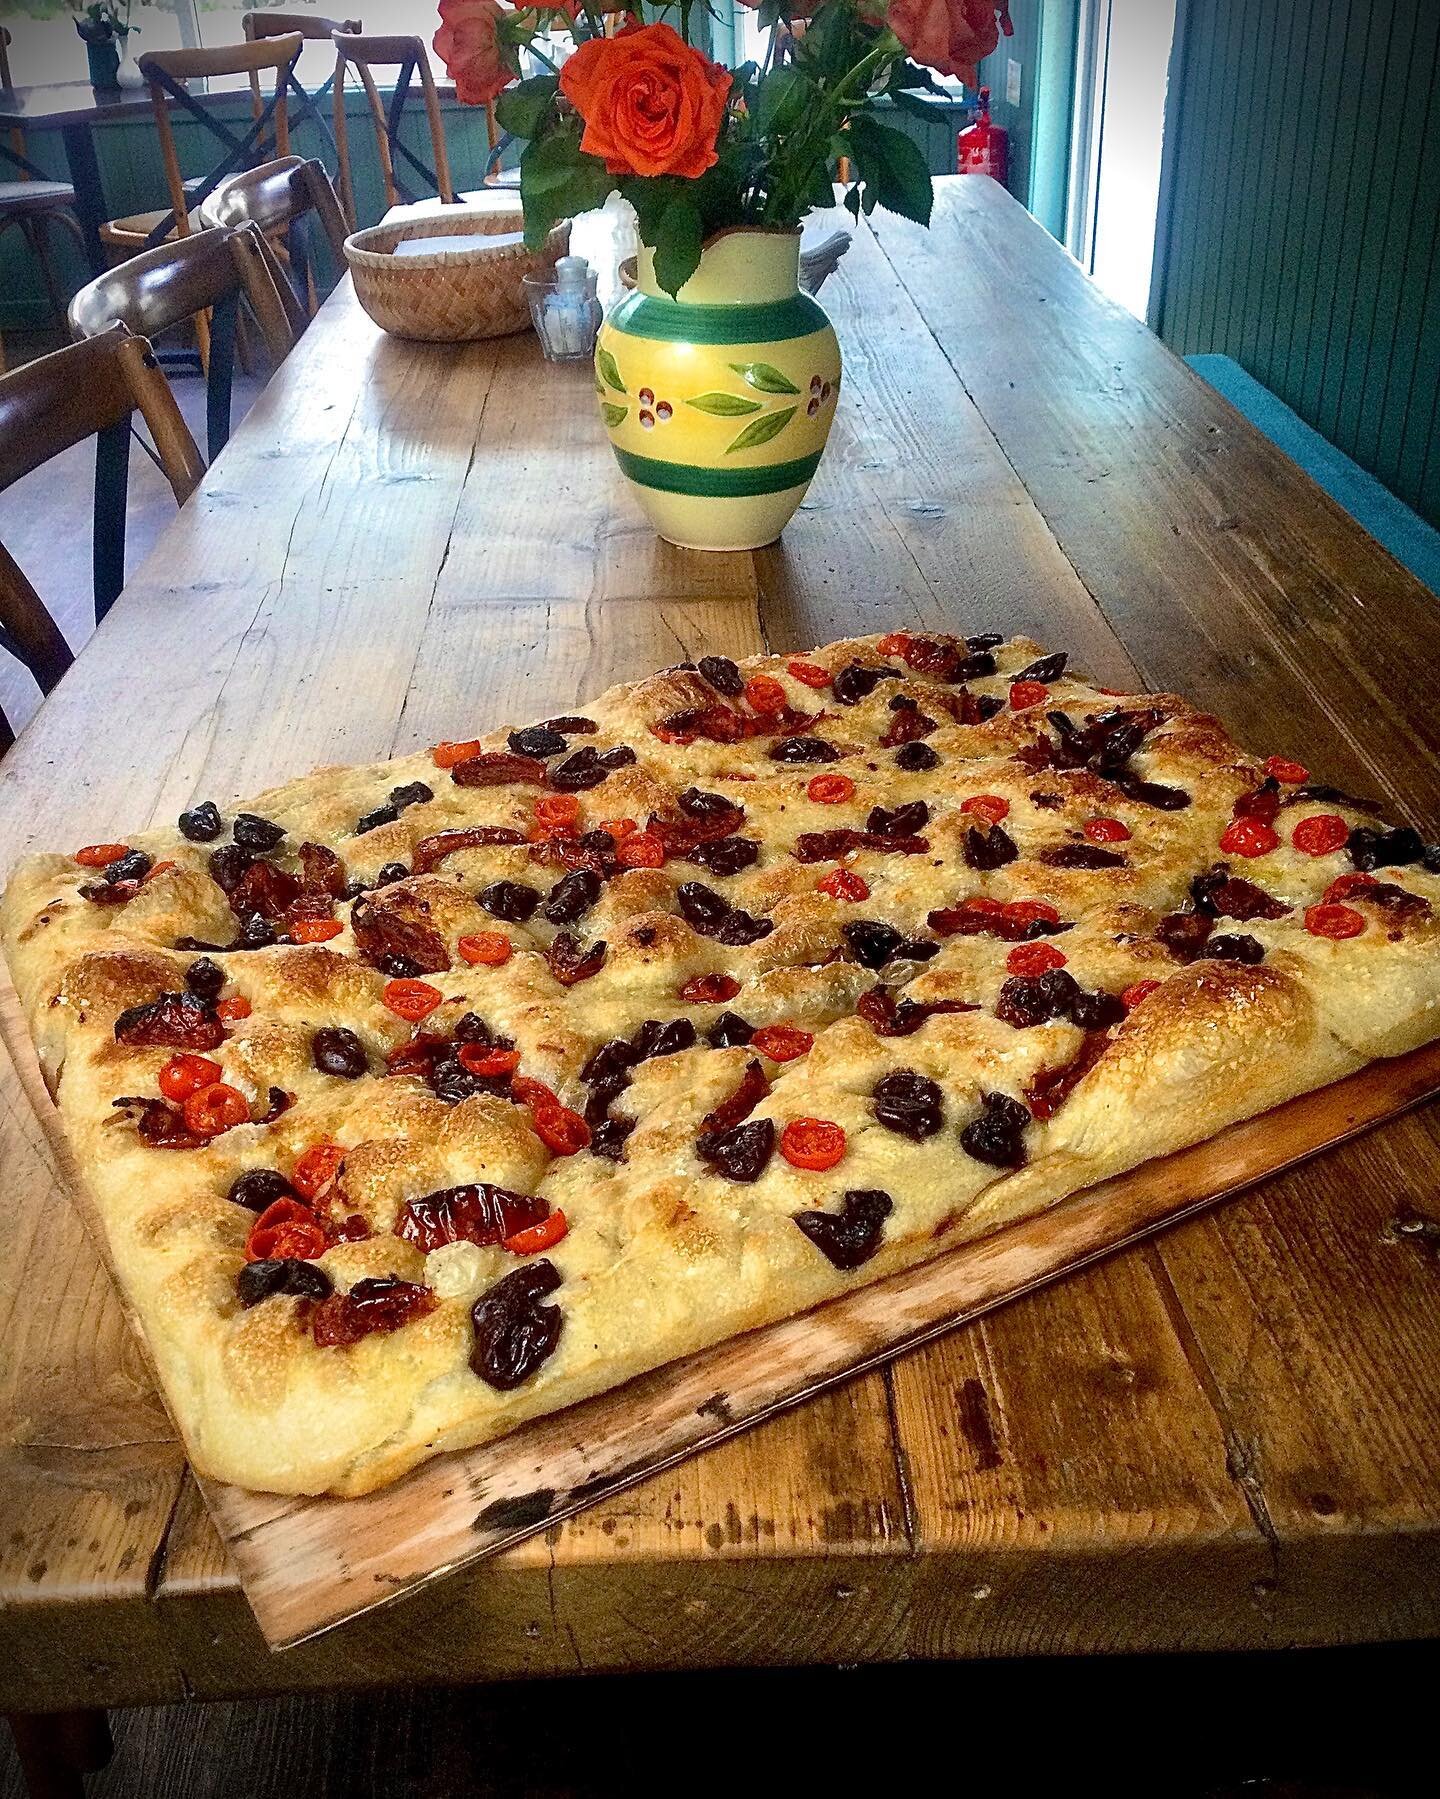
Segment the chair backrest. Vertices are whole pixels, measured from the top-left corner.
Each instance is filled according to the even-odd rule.
[[[140,58],[137,66],[148,83],[170,198],[170,212],[150,233],[145,247],[152,248],[173,232],[183,236],[189,231],[188,210],[202,202],[227,175],[266,159],[264,146],[271,131],[280,155],[289,154],[287,94],[304,39],[296,32],[282,37],[232,46],[147,53]],[[183,84],[194,79],[244,75],[254,82],[266,71],[273,75],[273,94],[243,136]],[[197,121],[225,152],[202,180],[198,190],[187,195],[173,134],[170,101]]]
[[[138,336],[152,339],[203,312],[212,312],[208,374],[208,451],[212,462],[229,437],[231,414],[236,308],[242,294],[277,366],[293,346],[295,334],[276,283],[276,272],[260,231],[252,224],[220,227],[170,241],[129,259],[90,282],[75,295],[69,307],[69,321],[76,337],[95,338],[119,322]]]
[[[8,47],[12,40],[9,30],[0,25],[0,88],[8,89],[13,85],[8,57]]]
[[[352,229],[357,221],[345,112],[345,78],[348,67],[354,66],[364,90],[376,138],[387,207],[435,194],[447,205],[456,201],[452,182],[437,89],[425,47],[419,36],[353,36],[334,34],[338,65],[334,88],[334,131],[343,205]],[[400,139],[400,130],[412,83],[418,77],[429,128],[433,167],[426,166]],[[373,71],[378,67],[398,70],[389,107],[383,105]],[[426,195],[415,194],[397,175],[397,164],[404,163],[427,186]],[[493,110],[487,107],[487,128],[492,149],[496,140]]]
[[[244,39],[253,42],[297,33],[306,40],[328,42],[335,32],[358,36],[364,29],[359,19],[337,21],[320,15],[265,10],[247,12],[241,20]],[[293,72],[287,84],[294,102],[291,127],[307,120],[316,128],[332,152],[335,148],[329,125],[316,104],[328,93],[335,77],[334,68],[313,93],[307,90]],[[258,75],[251,75],[252,118],[259,119],[264,108]],[[280,154],[276,144],[274,154]]]
[[[308,321],[307,301],[312,289],[313,263],[306,228],[311,217],[317,218],[324,231],[337,272],[345,270],[344,243],[347,231],[339,200],[325,168],[318,162],[291,155],[230,178],[221,184],[200,209],[205,225],[254,224],[267,240],[284,240],[289,271],[279,267],[278,258],[271,258],[281,297],[296,336]]]
[[[48,461],[92,436],[97,440],[94,525],[95,610],[99,622],[123,586],[128,451],[132,413],[139,412],[147,424],[161,466],[179,503],[189,496],[203,473],[204,464],[146,340],[117,325],[103,335],[50,353],[0,378],[0,492]],[[0,546],[0,645],[21,659],[47,693],[73,659],[68,646],[34,590],[11,557]]]

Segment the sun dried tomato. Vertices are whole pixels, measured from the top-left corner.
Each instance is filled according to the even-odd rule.
[[[131,850],[129,845],[121,843],[104,843],[86,846],[75,852],[73,859],[76,864],[89,868],[106,867],[129,855]]]
[[[1013,711],[1027,710],[1044,703],[1049,697],[1049,689],[1043,683],[1032,680],[1017,680],[1011,685],[1009,694],[1010,704]]]
[[[335,1294],[317,1304],[311,1316],[314,1341],[321,1347],[348,1347],[372,1333],[389,1333],[434,1310],[438,1302],[431,1288],[390,1276],[360,1280],[347,1294]]]
[[[416,845],[412,855],[413,873],[420,874],[431,872],[450,855],[464,850],[492,845],[516,845],[525,841],[522,832],[509,827],[495,826],[481,826],[440,832],[421,839]]]
[[[116,1019],[114,1029],[115,1040],[128,1047],[162,1047],[193,1051],[203,1051],[218,1047],[224,1040],[224,1032],[219,1013],[191,994],[166,992],[152,1002],[125,1009]]]
[[[1283,784],[1291,785],[1302,784],[1309,780],[1309,771],[1303,764],[1280,756],[1270,756],[1264,764],[1264,772],[1267,777]]]
[[[1025,1098],[1032,1116],[1039,1120],[1047,1120],[1054,1117],[1064,1102],[1104,1054],[1109,1044],[1108,1036],[1102,1031],[1090,1031],[1084,1038],[1079,1052],[1070,1062],[1057,1069],[1040,1071],[1025,1088]]]
[[[564,1210],[556,1209],[548,1218],[503,1240],[503,1247],[510,1253],[525,1256],[536,1254],[552,1247],[561,1241],[568,1233],[568,1224]]]
[[[820,666],[797,659],[792,659],[787,664],[787,670],[792,677],[809,687],[817,689],[829,686],[831,679],[831,673]]]
[[[1277,834],[1267,823],[1252,817],[1239,817],[1232,821],[1220,838],[1219,846],[1223,853],[1254,859],[1264,856],[1278,847],[1280,840]]]
[[[834,1167],[843,1158],[846,1148],[846,1133],[841,1126],[833,1122],[810,1117],[791,1120],[784,1128],[779,1139],[780,1153],[791,1165],[805,1170],[820,1171]]]
[[[1297,823],[1292,835],[1293,847],[1304,854],[1317,857],[1345,847],[1350,835],[1350,827],[1340,815],[1324,814],[1309,817]]]
[[[281,1198],[269,1205],[256,1220],[247,1239],[245,1252],[248,1260],[312,1259],[322,1254],[327,1246],[326,1233],[319,1217],[312,1208],[292,1198]]]
[[[155,1097],[130,1096],[117,1099],[112,1103],[128,1115],[136,1117],[137,1136],[149,1147],[183,1150],[202,1148],[206,1140],[194,1134],[186,1125],[182,1111]]]
[[[591,1139],[590,1129],[580,1115],[556,1101],[543,1101],[531,1107],[531,1120],[534,1131],[552,1152],[559,1157],[572,1155],[587,1147]]]
[[[978,815],[992,825],[1001,823],[1008,815],[1011,809],[1010,802],[1001,796],[989,794],[983,794],[970,797],[963,801],[959,808],[961,813]]]
[[[219,1081],[223,1071],[221,1065],[206,1058],[190,1054],[180,1054],[171,1058],[160,1070],[157,1083],[162,1094],[171,1101],[182,1102],[192,1094]]]
[[[759,1061],[751,1059],[747,1064],[739,1083],[733,1092],[702,1119],[702,1133],[727,1131],[745,1121],[770,1091],[770,1084]]]
[[[513,1192],[485,1182],[448,1188],[411,1200],[402,1207],[393,1228],[394,1234],[427,1254],[448,1243],[464,1240],[482,1247],[500,1245],[506,1238],[533,1228],[549,1217],[549,1203],[545,1198]]]
[[[481,740],[463,740],[461,741],[443,741],[432,748],[431,753],[432,760],[437,767],[444,769],[450,769],[479,755],[481,748]]]
[[[856,790],[854,781],[847,776],[840,774],[823,774],[813,777],[807,786],[807,795],[811,801],[821,804],[837,804],[846,802],[853,798]]]
[[[458,952],[465,962],[472,965],[501,966],[509,960],[512,953],[511,941],[501,933],[486,931],[465,936],[459,939],[457,946]]]
[[[569,931],[559,931],[545,953],[547,963],[554,978],[566,987],[573,986],[596,975],[605,963],[608,951],[608,944],[602,940],[586,946]]]
[[[826,875],[817,879],[815,888],[833,898],[850,902],[862,901],[870,896],[870,888],[861,876],[848,869],[836,868]]]
[[[693,977],[685,982],[680,989],[678,996],[683,1002],[699,1004],[713,1004],[722,1003],[736,996],[742,990],[739,981],[730,976],[712,973]]]
[[[1127,1012],[1133,1009],[1162,985],[1161,981],[1147,978],[1138,981],[1125,988],[1119,997]]]
[[[1323,898],[1326,903],[1337,903],[1358,895],[1362,895],[1379,885],[1374,876],[1363,872],[1356,872],[1337,877],[1326,889]]]
[[[256,915],[272,921],[281,919],[300,894],[300,882],[291,874],[271,863],[262,859],[253,861],[227,895],[232,912],[241,919]]]
[[[936,721],[922,712],[913,704],[895,709],[889,726],[879,739],[880,746],[884,748],[895,748],[915,743],[932,733],[936,728]]]
[[[1281,798],[1277,783],[1272,779],[1267,778],[1260,787],[1240,797],[1233,806],[1233,815],[1236,820],[1246,819],[1255,820],[1267,825],[1273,823],[1281,807]]]
[[[1018,945],[1010,951],[1006,959],[1006,969],[1010,974],[1030,978],[1036,978],[1054,969],[1064,967],[1067,962],[1066,956],[1050,945],[1040,942],[1026,942]]]
[[[304,1200],[312,1200],[320,1196],[336,1178],[344,1161],[345,1151],[338,1143],[322,1142],[311,1146],[302,1153],[295,1163],[289,1178],[292,1187]]]
[[[782,1024],[763,1027],[756,1031],[751,1045],[772,1060],[782,1062],[791,1061],[808,1052],[814,1041],[813,1033],[791,1026]]]
[[[1306,930],[1313,935],[1334,940],[1342,940],[1357,936],[1366,930],[1366,920],[1362,914],[1347,906],[1333,903],[1323,903],[1307,908],[1304,920]]]
[[[1095,817],[1086,820],[1082,827],[1085,837],[1091,842],[1097,844],[1117,843],[1127,841],[1133,836],[1131,831],[1122,821],[1109,817]]]
[[[489,752],[474,755],[452,766],[452,779],[458,787],[473,788],[512,784],[545,785],[547,778],[546,764],[536,758],[516,755],[508,752]]]

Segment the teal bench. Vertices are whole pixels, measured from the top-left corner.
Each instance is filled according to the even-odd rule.
[[[1186,357],[1187,363],[1288,456],[1428,588],[1440,595],[1440,531],[1435,530],[1370,474],[1325,439],[1233,359],[1221,354],[1199,354]]]

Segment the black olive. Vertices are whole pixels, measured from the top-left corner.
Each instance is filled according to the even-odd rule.
[[[885,1221],[893,1209],[893,1202],[886,1192],[878,1190],[846,1190],[839,1215],[822,1211],[806,1211],[792,1215],[796,1226],[837,1269],[848,1270],[861,1266],[873,1256],[879,1247]]]
[[[991,871],[1014,861],[1018,854],[1015,843],[998,823],[983,832],[973,825],[968,828],[964,842],[964,857],[967,864],[978,871]]]
[[[714,1047],[720,1048],[749,1045],[756,1029],[740,1015],[727,1011],[720,1015],[707,1033],[707,1041]]]
[[[487,886],[478,895],[479,904],[493,916],[509,922],[526,922],[534,913],[542,898],[538,890],[526,884],[508,880],[499,880]]]
[[[633,764],[638,759],[635,750],[627,745],[620,745],[599,753],[597,759],[599,766],[608,771]]]
[[[389,803],[398,811],[412,805],[430,802],[434,797],[433,790],[424,782],[416,781],[393,788],[389,797]]]
[[[1347,844],[1347,851],[1354,866],[1359,870],[1368,872],[1380,866],[1402,866],[1421,861],[1426,853],[1425,846],[1416,831],[1409,827],[1399,827],[1387,830],[1377,830],[1367,827],[1357,827],[1351,831]]]
[[[1048,1022],[1053,1015],[1047,996],[1041,991],[1038,980],[1021,977],[1012,977],[1003,983],[997,1000],[996,1017],[1017,1029],[1028,1029]]]
[[[702,867],[718,877],[733,876],[756,862],[760,852],[759,842],[736,836],[732,836],[697,845],[688,852],[685,859]]]
[[[717,942],[729,947],[743,947],[767,937],[774,930],[774,923],[770,918],[757,917],[742,909],[736,908],[731,910],[713,934]]]
[[[205,801],[183,812],[178,819],[179,830],[186,839],[195,842],[209,842],[219,836],[223,827],[218,807],[212,801]]]
[[[1043,683],[1053,682],[1062,676],[1068,663],[1068,652],[1058,652],[1036,659],[1008,679],[1012,681],[1031,680]]]
[[[294,1259],[266,1259],[247,1263],[238,1272],[236,1285],[241,1306],[248,1309],[276,1294],[316,1300],[326,1299],[333,1292],[333,1284],[324,1270],[310,1262]]]
[[[1155,933],[1158,940],[1180,960],[1188,963],[1200,955],[1214,928],[1213,919],[1205,911],[1170,913],[1160,920]]]
[[[930,818],[929,805],[921,799],[890,809],[877,806],[872,809],[867,820],[867,831],[887,840],[914,836],[924,829]]]
[[[283,827],[257,814],[243,812],[237,814],[232,824],[232,838],[235,843],[246,849],[262,852],[272,849],[282,842],[286,834]]]
[[[710,888],[699,882],[685,882],[678,887],[677,898],[681,914],[694,929],[704,934],[712,934],[732,911],[730,902]]]
[[[1193,801],[1189,792],[1183,789],[1146,781],[1134,776],[1126,776],[1117,783],[1124,795],[1133,801],[1164,811],[1175,811],[1187,808]]]
[[[983,1112],[960,1132],[961,1147],[973,1158],[989,1166],[1004,1168],[1017,1168],[1025,1165],[1026,1155],[1023,1133],[1032,1116],[1024,1105],[1006,1096],[994,1093],[983,1096]]]
[[[707,655],[699,659],[698,671],[708,684],[718,692],[729,697],[736,697],[744,691],[745,681],[736,663],[731,658],[715,655]]]
[[[1207,942],[1204,953],[1208,958],[1217,959],[1244,965],[1257,965],[1264,960],[1265,950],[1262,944],[1250,934],[1240,933],[1213,935]]]
[[[573,923],[582,916],[596,903],[602,890],[602,882],[599,875],[588,869],[578,869],[562,877],[551,890],[543,908],[543,917],[557,926]]]
[[[911,1070],[901,1069],[885,1076],[877,1083],[873,1095],[873,1107],[877,1120],[888,1129],[916,1141],[935,1134],[941,1129],[943,1121],[943,1096],[936,1082]]]
[[[986,722],[1004,710],[1005,701],[997,695],[973,695],[978,713],[978,722]]]
[[[739,809],[726,796],[691,787],[678,794],[679,809],[689,818],[708,820],[729,814]]]
[[[382,865],[375,878],[374,887],[380,888],[408,878],[410,872],[406,865],[397,861]]]
[[[869,696],[880,682],[887,678],[903,678],[901,671],[891,666],[867,667],[853,662],[833,676],[832,693],[838,703],[850,706]]]
[[[841,753],[834,745],[813,736],[783,738],[773,745],[767,753],[769,759],[782,763],[791,764],[830,763],[840,759]]]
[[[1073,843],[1054,846],[1041,850],[1037,859],[1046,866],[1084,870],[1096,870],[1125,865],[1127,859],[1123,854],[1085,843]]]
[[[540,759],[546,759],[565,752],[568,747],[565,737],[560,733],[543,725],[535,725],[509,733],[507,741],[509,749],[518,755]]]
[[[111,885],[126,881],[140,881],[148,874],[153,866],[153,859],[143,851],[134,850],[106,866],[103,873],[103,880]]]
[[[908,772],[926,772],[936,767],[941,759],[937,752],[928,745],[917,740],[902,746],[897,752],[895,758],[895,766]]]
[[[235,950],[254,950],[272,946],[279,941],[279,935],[274,926],[259,913],[247,915],[241,921],[237,938],[229,947]]]
[[[842,932],[854,958],[861,966],[878,971],[890,960],[902,942],[901,932],[882,922],[862,919],[842,926]]]
[[[637,1121],[623,1116],[605,1118],[593,1128],[589,1148],[591,1153],[615,1162],[623,1161],[626,1141],[635,1128]]]
[[[394,823],[399,818],[399,810],[393,805],[387,803],[378,806],[358,819],[354,828],[353,835],[362,835],[388,824]]]
[[[203,957],[188,965],[185,976],[186,986],[190,992],[203,1001],[212,1002],[217,999],[225,984],[226,979],[225,970],[207,957]]]
[[[473,1371],[490,1386],[505,1392],[521,1385],[553,1353],[564,1325],[560,1308],[538,1303],[561,1285],[561,1276],[549,1259],[530,1262],[500,1280],[471,1307],[475,1341],[469,1362]]]
[[[323,1074],[344,1079],[357,1079],[368,1072],[368,1058],[363,1044],[354,1032],[342,1027],[328,1027],[317,1031],[312,1040],[312,1059],[317,1070]]]
[[[996,674],[997,664],[995,656],[990,651],[980,651],[971,654],[961,660],[951,679],[958,682],[987,677]]]
[[[986,632],[969,636],[965,639],[967,650],[978,653],[996,648],[1004,642],[1003,634],[998,632]]]
[[[414,978],[421,974],[422,970],[419,962],[412,958],[401,953],[389,952],[378,957],[375,964],[378,970],[393,978],[399,979]]]
[[[275,1169],[257,1168],[243,1173],[231,1185],[227,1196],[231,1201],[260,1214],[276,1201],[293,1195],[293,1190],[287,1179]]]
[[[1125,1015],[1125,1006],[1118,996],[1100,990],[1095,992],[1082,992],[1075,995],[1070,1005],[1069,1016],[1076,1026],[1086,1031],[1107,1029],[1121,1021]]]
[[[754,1120],[723,1130],[703,1133],[696,1141],[697,1154],[725,1178],[741,1183],[753,1183],[763,1173],[773,1153],[775,1141],[775,1126],[771,1119]]]
[[[479,1043],[496,1048],[514,1048],[513,1043],[508,1039],[497,1039],[488,1023],[475,1012],[466,1012],[454,1027],[453,1036],[456,1043]]]

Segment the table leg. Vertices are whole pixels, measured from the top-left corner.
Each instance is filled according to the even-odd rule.
[[[98,232],[106,219],[106,202],[92,129],[87,121],[66,123],[62,132],[71,182],[76,194],[75,211],[81,226],[92,276],[106,272],[107,263]]]
[[[29,1799],[84,1799],[83,1775],[107,1766],[114,1749],[106,1713],[102,1710],[79,1710],[67,1712],[40,1714],[10,1714],[8,1720],[14,1738]]]

